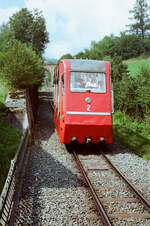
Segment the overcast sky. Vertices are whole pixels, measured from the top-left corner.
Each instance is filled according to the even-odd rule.
[[[47,46],[45,53],[45,56],[49,58],[59,58],[66,53],[70,53],[74,55],[80,51],[82,51],[86,48],[90,48],[91,40],[100,41],[105,35],[109,35],[113,33],[115,35],[119,35],[121,31],[123,31],[127,28],[124,26],[128,24],[132,21],[129,21],[129,10],[133,9],[134,3],[135,5],[135,0],[0,0],[0,24],[7,22],[10,16],[24,7],[28,8],[30,10],[37,8],[43,12],[43,15],[46,21],[47,31],[49,32],[50,42]]]

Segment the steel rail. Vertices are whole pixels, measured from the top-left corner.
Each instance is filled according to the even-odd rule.
[[[150,202],[136,189],[126,177],[125,179],[125,177],[112,163],[105,155],[102,150],[101,152],[100,150],[100,152],[105,160],[106,160],[111,167],[119,176],[123,181],[127,184],[131,191],[133,191],[137,198],[140,199],[140,200],[148,210],[149,212],[150,210]]]
[[[96,192],[91,183],[82,165],[82,164],[77,155],[74,150],[72,153],[75,160],[86,182],[90,189],[91,194],[93,198],[98,212],[101,217],[104,224],[104,225],[109,226],[111,226],[112,225],[109,218],[108,217],[104,208],[96,193]]]

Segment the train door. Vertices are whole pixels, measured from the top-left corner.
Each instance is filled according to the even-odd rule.
[[[60,111],[60,77],[59,70],[59,66],[58,64],[57,75],[57,105],[58,107],[57,112],[57,116],[59,119]]]
[[[114,97],[113,88],[113,84],[110,76],[110,80],[111,90],[111,103],[112,115],[114,112]]]
[[[60,141],[63,142],[64,138],[65,121],[64,118],[65,118],[64,111],[64,75],[63,73],[60,77],[60,97],[59,95],[60,99],[60,103],[59,108],[60,113],[59,118],[59,131]]]
[[[55,81],[54,79],[55,87],[55,104],[54,108],[55,106],[54,113],[54,117],[55,125],[58,131],[59,127],[59,72],[58,67],[57,65],[55,72]]]
[[[64,113],[64,73],[60,78],[60,118],[62,118]]]
[[[57,72],[55,69],[54,76],[54,82],[53,80],[54,84],[54,106],[56,112],[57,106],[57,87],[58,89],[57,84]]]

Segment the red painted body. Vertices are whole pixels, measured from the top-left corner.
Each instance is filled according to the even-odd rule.
[[[113,143],[112,126],[112,111],[111,90],[110,67],[110,62],[105,62],[103,63],[105,67],[105,72],[102,73],[106,75],[106,92],[102,93],[94,93],[88,90],[85,92],[72,92],[70,87],[71,82],[70,77],[71,71],[70,60],[63,60],[55,67],[55,75],[54,82],[55,80],[54,91],[54,121],[59,138],[61,142],[66,143],[71,143],[72,137],[76,137],[78,143],[85,143],[86,140],[85,137],[90,137],[93,144],[94,143],[100,143],[100,137],[104,138],[106,143]],[[90,98],[92,100],[90,104],[86,102],[86,98]],[[75,60],[77,64],[79,60]],[[88,61],[89,65],[91,61]],[[92,62],[94,65],[94,60]],[[64,85],[62,84],[64,80]],[[82,63],[82,60],[79,61]],[[80,70],[80,68],[77,69]],[[82,67],[81,70],[82,73]]]

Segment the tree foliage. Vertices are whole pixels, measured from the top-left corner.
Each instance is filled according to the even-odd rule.
[[[10,90],[20,90],[24,89],[26,94],[26,103],[27,113],[28,117],[31,136],[33,135],[33,129],[34,123],[36,119],[38,103],[38,94],[37,89],[39,85],[41,85],[44,75],[44,66],[42,58],[42,53],[43,53],[48,42],[48,33],[46,29],[45,21],[41,13],[36,9],[32,12],[25,8],[24,8],[12,16],[9,20],[8,24],[1,26],[0,35],[0,80],[2,77],[7,86]]]
[[[10,16],[9,23],[10,29],[14,34],[15,39],[27,44],[28,46],[32,46],[32,49],[39,55],[41,55],[44,51],[46,47],[46,45],[49,41],[48,36],[48,32],[46,31],[46,27],[45,20],[42,15],[43,14],[36,9],[32,11],[34,12],[29,11],[27,8],[24,8],[19,11],[20,12],[15,13],[11,18]]]
[[[43,61],[39,62],[39,58],[35,55],[38,54],[40,57],[44,50],[48,41],[48,34],[46,30],[45,21],[40,12],[35,9],[33,13],[24,8],[12,16],[7,24],[3,24],[0,28],[0,64],[1,78],[6,76],[7,84],[12,85],[13,89],[15,86],[22,89],[24,87],[37,85],[37,80],[41,82],[41,76],[44,76],[39,73],[35,75],[30,76],[33,72],[33,66],[36,72],[36,65],[38,71]],[[15,79],[11,76],[14,71],[17,73],[13,75]],[[31,72],[27,68],[32,68]],[[25,74],[26,68],[28,72]],[[15,80],[16,84],[13,84],[14,80]],[[27,84],[23,84],[26,80]],[[21,43],[26,44],[22,46]],[[10,67],[13,71],[11,73]],[[9,75],[9,69],[10,71],[10,78]],[[20,82],[20,88],[19,87],[19,80]],[[22,72],[20,71],[22,66]],[[25,56],[23,55],[25,51]],[[27,78],[24,78],[25,75]],[[35,51],[34,53],[31,51]],[[30,79],[28,79],[29,75]],[[19,48],[20,46],[20,52]],[[14,52],[14,57],[13,55]],[[43,73],[44,75],[44,70]],[[35,80],[36,77],[36,82]]]
[[[80,52],[73,56],[73,58],[81,59],[79,58],[85,59],[102,60],[108,58],[113,58],[116,56],[121,56],[122,60],[126,60],[132,58],[140,56],[142,54],[149,55],[150,53],[150,39],[146,38],[143,40],[138,36],[134,34],[126,34],[125,32],[121,32],[119,36],[110,35],[112,36],[106,36],[101,40],[97,42],[93,41],[92,40],[91,45],[89,49],[84,49],[84,51]],[[62,56],[61,58],[65,57],[66,56]]]
[[[119,56],[117,56],[113,58],[111,62],[111,74],[113,82],[118,81],[120,81],[124,78],[122,77],[127,77],[129,74],[127,65],[122,62],[122,58]]]
[[[72,55],[68,53],[68,54],[63,55],[58,61],[58,62],[62,59],[73,59],[73,56]]]
[[[0,57],[1,64],[0,71],[0,76],[5,79],[7,86],[12,90],[24,89],[39,85],[41,84],[44,74],[44,68],[42,59],[30,48],[25,44],[23,44],[19,41],[15,41],[14,45],[6,52],[1,54]]]
[[[123,77],[123,78],[119,83],[118,81],[114,83],[115,99],[115,108],[116,110],[120,110],[141,121],[145,120],[150,122],[149,118],[150,112],[150,89],[149,91],[150,84],[149,80],[150,74],[150,68],[148,67],[142,67],[136,76],[137,77],[133,77],[127,76],[129,77]]]
[[[147,117],[145,118],[149,118],[150,112],[150,79],[150,67],[146,66],[145,67],[141,67],[140,71],[137,73],[136,80],[135,85],[136,83],[136,88],[134,89],[135,93],[135,94],[136,112],[140,118]]]
[[[128,11],[134,16],[132,18],[128,18],[135,21],[127,26],[129,26],[129,32],[136,35],[141,37],[143,39],[148,35],[150,34],[149,29],[150,31],[150,9],[149,5],[148,5],[146,0],[136,0],[135,6],[134,6],[133,10]]]
[[[84,52],[80,51],[82,52],[77,53],[74,57],[77,59],[85,59],[85,57]]]
[[[4,52],[8,50],[13,44],[14,40],[15,40],[13,32],[11,31],[8,24],[2,24],[0,27],[0,52]]]

